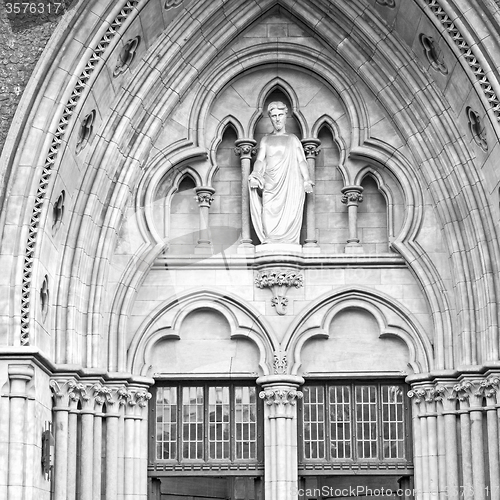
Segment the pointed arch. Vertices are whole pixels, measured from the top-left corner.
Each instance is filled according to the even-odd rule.
[[[340,158],[339,167],[342,171],[345,161],[347,153],[347,146],[343,138],[339,127],[337,123],[331,116],[325,114],[318,118],[311,128],[311,136],[314,138],[318,138],[322,128],[327,128],[330,132],[332,136],[334,141],[338,148],[340,153]]]
[[[248,129],[249,136],[253,138],[253,132],[259,120],[268,111],[264,109],[266,100],[270,94],[276,91],[282,92],[289,100],[292,108],[289,112],[289,116],[294,116],[297,120],[302,133],[303,137],[307,137],[309,133],[309,128],[306,120],[300,110],[300,106],[298,97],[295,91],[286,81],[279,77],[275,77],[266,84],[261,90],[258,96],[256,106],[256,110],[249,122]]]
[[[238,119],[232,115],[228,115],[219,124],[214,138],[210,146],[210,156],[212,167],[208,173],[209,185],[212,185],[212,180],[218,170],[217,151],[223,139],[224,135],[229,128],[233,129],[238,139],[245,137],[244,127]]]

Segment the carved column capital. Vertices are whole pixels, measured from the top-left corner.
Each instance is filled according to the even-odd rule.
[[[296,401],[303,398],[303,393],[294,389],[267,389],[259,393],[259,397],[265,401],[268,406],[274,406],[272,405],[280,406],[280,405],[284,406],[289,405],[294,406],[296,403]]]
[[[195,198],[200,208],[204,207],[209,208],[214,200],[213,194],[215,193],[215,189],[211,187],[207,186],[204,186],[196,188],[196,194]]]
[[[492,376],[480,382],[477,389],[477,394],[483,397],[490,398],[494,398],[498,392],[500,384],[500,378],[497,376]]]
[[[235,141],[234,153],[242,159],[250,159],[257,153],[256,144],[257,144],[255,140],[247,138],[242,138]]]
[[[306,158],[314,158],[318,155],[320,151],[319,147],[321,143],[319,139],[313,138],[306,138],[301,141],[304,151]]]
[[[426,395],[426,390],[423,388],[418,387],[418,388],[411,389],[407,394],[409,398],[413,400],[416,404],[419,404],[425,401]]]
[[[108,405],[113,403],[113,398],[111,389],[100,384],[101,383],[95,383],[92,388],[94,395],[95,403],[98,408],[102,408],[105,403]]]
[[[353,205],[357,205],[363,201],[362,191],[363,193],[363,187],[359,186],[347,186],[341,189],[342,195],[341,202],[348,206]]]
[[[135,397],[137,404],[141,407],[145,407],[147,406],[147,402],[151,399],[152,395],[148,392],[143,390],[135,392]]]

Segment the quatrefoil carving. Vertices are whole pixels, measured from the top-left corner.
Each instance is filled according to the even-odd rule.
[[[140,42],[141,38],[139,35],[134,38],[128,40],[122,49],[119,55],[117,63],[113,72],[113,77],[116,77],[128,70],[131,64],[135,57],[138,46]]]
[[[49,276],[45,275],[40,291],[40,301],[41,307],[42,319],[44,322],[47,316],[49,304],[49,288],[48,277]]]
[[[436,44],[432,37],[426,35],[422,33],[420,36],[420,41],[424,50],[424,52],[428,61],[434,69],[446,75],[449,72],[445,64],[442,56],[439,52]]]
[[[479,114],[475,111],[469,106],[466,109],[468,120],[469,129],[475,142],[485,151],[487,151],[488,147],[485,127]]]
[[[96,110],[92,110],[89,114],[86,115],[82,121],[80,128],[77,142],[76,147],[76,154],[78,154],[85,148],[89,141],[91,137],[93,131],[93,127],[96,116]]]
[[[64,208],[65,192],[63,189],[54,203],[52,217],[53,215],[52,230],[53,234],[55,234],[59,228],[61,224],[64,213]]]
[[[166,0],[164,5],[164,9],[167,10],[179,6],[181,3],[182,5],[183,0]]]
[[[389,8],[394,8],[395,6],[395,0],[376,0],[376,3],[380,5],[385,6]]]

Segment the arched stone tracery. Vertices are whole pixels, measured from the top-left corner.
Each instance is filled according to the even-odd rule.
[[[495,436],[492,405],[478,402],[487,363],[498,359],[497,265],[498,249],[484,174],[475,155],[482,154],[464,131],[465,113],[455,113],[441,87],[446,76],[422,70],[423,55],[409,49],[411,40],[393,35],[376,12],[391,7],[394,16],[402,15],[405,6],[380,2],[378,11],[364,2],[225,1],[223,17],[216,2],[155,2],[162,14],[152,21],[153,3],[143,0],[93,8],[101,13],[100,21],[80,29],[88,47],[74,63],[53,97],[45,83],[39,88],[43,106],[34,108],[22,141],[35,144],[33,160],[18,163],[27,172],[9,182],[8,219],[26,221],[13,239],[9,221],[4,238],[7,247],[24,262],[13,268],[13,304],[6,320],[9,344],[39,346],[53,361],[36,354],[37,363],[56,373],[77,367],[82,380],[91,380],[93,370],[146,375],[157,343],[182,341],[180,327],[187,316],[200,309],[214,310],[228,323],[232,339],[249,338],[259,351],[258,364],[244,376],[262,375],[268,419],[295,417],[289,401],[275,394],[297,395],[302,347],[307,343],[326,340],[329,324],[346,310],[367,311],[378,323],[381,337],[396,337],[407,347],[412,371],[414,410],[419,446],[435,446],[432,432],[446,420],[458,423],[439,407],[437,370],[448,370],[449,380],[460,381],[465,377],[451,371],[462,365],[475,365],[477,390],[469,395],[471,406],[460,400],[465,439],[482,437],[466,423],[482,421],[478,413],[485,411],[489,436]],[[339,164],[329,165],[338,177],[317,179],[317,190],[333,201],[310,226],[325,233],[318,239],[309,230],[306,240],[320,251],[290,254],[256,256],[247,234],[229,251],[182,255],[168,253],[169,207],[176,190],[187,175],[193,182],[200,207],[200,241],[210,251],[210,203],[218,195],[213,186],[218,169],[217,152],[228,126],[235,130],[241,163],[241,219],[244,213],[245,180],[256,146],[254,133],[269,94],[280,91],[289,101],[312,160],[321,154],[315,141],[326,126],[338,151]],[[347,216],[335,205],[341,198],[337,184],[357,190],[367,175],[375,179],[389,206],[389,248],[372,255],[320,250],[328,242],[328,210]],[[432,0],[415,4],[442,30],[442,44],[455,45],[480,94],[466,104],[480,117],[487,115],[488,152],[495,148],[497,83],[461,20],[452,20],[449,2]],[[254,273],[280,267],[304,270],[306,287],[289,291],[289,307],[277,319],[267,290],[256,289]],[[450,445],[446,452],[451,464],[446,470],[439,463],[425,479],[425,460],[436,466],[434,451],[418,456],[419,488],[433,491],[437,478],[447,477],[448,486],[458,485],[456,450]],[[287,38],[250,43],[243,39],[268,16],[279,16],[309,42],[299,43]],[[232,103],[246,103],[247,108],[221,111],[219,105],[239,83],[259,77],[259,86]],[[284,78],[292,73],[323,89],[323,107],[303,97],[308,92]],[[83,388],[74,411],[86,429],[84,446],[90,447],[90,408]],[[140,455],[138,413],[128,407],[122,418]],[[483,484],[481,449],[467,450],[462,461],[473,460],[475,487]],[[64,223],[54,232],[55,211],[48,202],[64,192]],[[144,484],[124,476],[126,494],[144,494]],[[123,65],[106,92],[101,92],[121,56]],[[158,194],[162,193],[164,220],[154,219]],[[14,198],[27,191],[26,184],[35,194],[20,204]],[[491,471],[498,470],[498,457],[488,448]],[[276,489],[279,473],[274,470],[265,480]],[[289,453],[287,480],[293,483],[294,463]],[[98,428],[109,408],[92,414]],[[79,23],[80,9],[67,26],[68,34]],[[484,139],[483,128],[470,126],[475,139]],[[156,30],[141,30],[149,18]],[[55,110],[51,121],[45,116],[47,109]],[[129,465],[134,459],[132,452],[123,459]],[[86,464],[83,468],[85,479],[92,475]],[[85,121],[78,139],[78,123]],[[493,394],[498,384],[489,380]]]

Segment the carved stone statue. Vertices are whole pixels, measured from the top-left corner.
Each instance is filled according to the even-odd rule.
[[[286,133],[287,106],[283,103],[279,101],[269,103],[268,112],[274,131],[262,138],[253,171],[249,176],[250,204],[251,217],[257,235],[262,243],[289,243],[298,244],[301,230],[303,209],[305,193],[311,193],[313,185],[309,177],[308,166],[300,140],[293,134]]]

